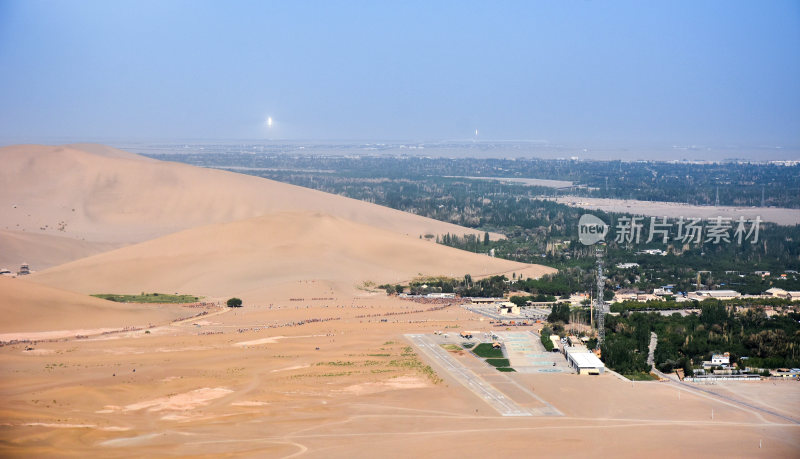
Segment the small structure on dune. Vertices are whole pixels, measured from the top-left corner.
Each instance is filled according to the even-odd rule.
[[[30,269],[28,264],[27,263],[23,263],[17,273],[18,276],[25,275],[29,275],[30,273]]]

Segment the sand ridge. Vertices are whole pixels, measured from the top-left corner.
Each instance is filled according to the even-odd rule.
[[[170,305],[122,304],[96,298],[66,290],[39,285],[23,278],[8,278],[0,277],[0,311],[3,315],[3,319],[0,323],[0,341],[23,340],[21,339],[40,340],[95,334],[127,328],[146,327],[152,324],[166,323],[176,319],[197,314],[202,310]]]
[[[89,244],[132,244],[196,226],[236,221],[276,212],[295,210],[322,212],[364,224],[415,237],[427,234],[484,234],[475,230],[340,196],[238,173],[154,160],[101,145],[74,144],[61,146],[17,145],[0,148],[0,181],[3,185],[0,196],[0,230],[68,237]],[[8,259],[6,263],[42,263],[36,269],[70,259],[69,254],[78,257],[94,253],[90,246],[84,252],[64,250],[62,259]],[[0,254],[12,243],[0,236]],[[31,243],[31,252],[37,244]]]
[[[419,275],[480,276],[490,274],[526,271],[531,278],[556,271],[551,267],[524,264],[459,250],[319,212],[281,212],[234,222],[202,226],[82,259],[30,275],[31,280],[48,285],[89,293],[137,293],[141,291],[184,292],[211,298],[227,298],[236,296],[248,301],[264,301],[289,295],[297,297],[329,296],[338,291],[353,294],[363,284],[366,289],[385,283],[405,282]]]

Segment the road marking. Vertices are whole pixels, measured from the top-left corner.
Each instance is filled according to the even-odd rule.
[[[417,334],[407,334],[406,337],[426,356],[441,366],[458,380],[464,386],[483,399],[503,416],[532,416],[531,412],[521,407],[507,398],[500,392],[462,364],[450,356],[448,352],[435,343],[430,341],[425,335]]]

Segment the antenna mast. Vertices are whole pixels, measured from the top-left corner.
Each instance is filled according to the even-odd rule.
[[[597,272],[597,292],[595,296],[595,309],[597,316],[596,320],[598,337],[597,345],[597,349],[599,349],[603,342],[605,333],[604,322],[606,312],[606,305],[604,301],[604,292],[605,278],[603,272],[603,244],[596,246]]]

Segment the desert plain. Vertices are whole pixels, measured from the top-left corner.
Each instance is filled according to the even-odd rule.
[[[695,455],[738,457],[797,457],[800,447],[800,394],[797,381],[766,381],[693,386],[676,381],[628,382],[610,372],[597,376],[556,373],[508,374],[517,389],[503,394],[526,410],[551,405],[558,414],[505,417],[443,366],[422,353],[406,335],[500,330],[488,320],[461,307],[458,300],[418,301],[388,296],[376,285],[405,282],[418,276],[516,274],[534,278],[554,271],[550,268],[502,260],[438,245],[423,238],[425,234],[466,233],[472,230],[336,196],[239,174],[155,161],[100,145],[22,146],[0,148],[2,191],[0,195],[0,251],[2,263],[30,262],[34,274],[0,280],[0,342],[0,454],[6,457],[99,456],[387,457],[542,456],[574,457],[595,454],[625,457]],[[194,305],[116,303],[89,296],[98,293],[137,294],[141,292],[193,294],[203,298]],[[463,351],[451,357],[467,366],[476,365],[475,357]],[[244,307],[227,308],[226,298],[241,297]],[[539,325],[513,330],[537,332]]]

